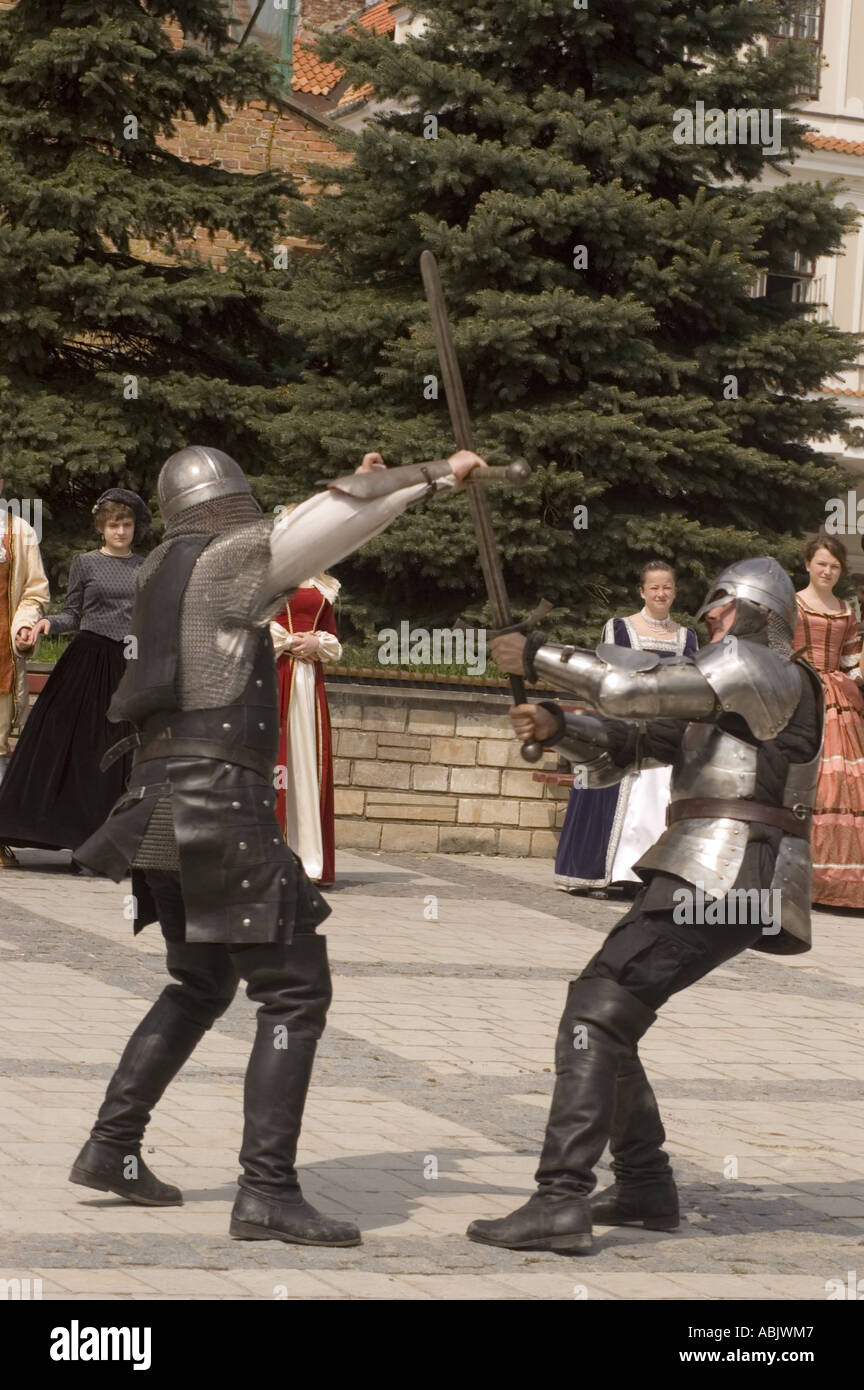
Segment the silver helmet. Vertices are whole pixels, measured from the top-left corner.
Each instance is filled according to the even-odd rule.
[[[189,446],[172,455],[161,468],[157,484],[157,493],[161,514],[166,523],[192,507],[236,494],[252,495],[247,477],[237,462],[223,451],[207,446]]]
[[[736,617],[730,632],[740,637],[762,637],[772,648],[788,650],[793,639],[797,620],[796,596],[792,581],[775,558],[762,556],[736,562],[725,569],[711,585],[696,618],[701,618],[712,609],[734,600],[736,605]]]

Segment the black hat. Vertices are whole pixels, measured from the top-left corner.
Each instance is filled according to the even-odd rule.
[[[98,498],[92,509],[94,515],[102,504],[110,501],[124,505],[132,511],[135,521],[135,528],[133,538],[133,543],[140,541],[150,528],[151,522],[151,512],[141,497],[132,491],[121,487],[115,487],[107,490]]]

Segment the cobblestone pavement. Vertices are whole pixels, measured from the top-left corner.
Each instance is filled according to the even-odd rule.
[[[553,890],[549,862],[472,856],[341,854],[328,931],[336,993],[307,1110],[300,1155],[305,1194],[329,1212],[357,1216],[365,1234],[360,1249],[324,1251],[271,1243],[238,1243],[226,1237],[241,1131],[242,1074],[252,1034],[252,1007],[243,995],[208,1036],[160,1104],[148,1132],[147,1162],[186,1193],[182,1209],[146,1210],[66,1184],[66,1177],[126,1039],[164,983],[158,928],[134,940],[122,910],[129,885],[70,875],[63,856],[22,852],[23,870],[0,873],[0,1071],[0,1278],[41,1279],[43,1298],[706,1299],[826,1299],[826,1281],[864,1278],[864,1038],[864,919],[853,914],[815,914],[816,949],[792,960],[746,953],[668,1004],[641,1048],[664,1115],[686,1215],[675,1235],[600,1228],[593,1255],[584,1259],[498,1251],[468,1243],[463,1233],[470,1218],[504,1214],[529,1194],[552,1083],[553,1040],[567,985],[623,910],[619,903],[574,899]]]

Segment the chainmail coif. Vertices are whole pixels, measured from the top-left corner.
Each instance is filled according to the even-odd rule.
[[[187,508],[171,520],[165,530],[164,539],[169,540],[182,535],[198,534],[215,535],[259,519],[263,513],[255,500],[249,493],[239,493],[195,504]]]

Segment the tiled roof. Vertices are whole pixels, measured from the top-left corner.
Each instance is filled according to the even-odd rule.
[[[344,70],[336,64],[322,62],[308,45],[310,40],[299,37],[295,40],[292,85],[294,91],[311,95],[326,96],[337,86],[344,76]],[[398,6],[398,0],[383,0],[352,21],[378,35],[392,34],[396,27],[395,10]],[[345,105],[356,100],[363,100],[372,94],[372,87],[367,84],[359,88],[351,89],[341,95],[338,105]]]
[[[353,103],[367,100],[373,95],[374,89],[372,83],[366,83],[358,87],[349,86],[346,90],[339,98],[337,103],[337,107],[344,107]]]
[[[850,141],[809,132],[804,138],[806,143],[815,148],[864,157],[864,142]]]
[[[839,395],[858,398],[864,398],[864,390],[857,390],[852,388],[842,387],[827,387],[823,386],[821,389],[823,393]]]
[[[340,81],[344,74],[344,70],[334,63],[323,63],[310,48],[304,46],[301,41],[295,39],[292,84],[292,90],[314,95],[326,95]]]
[[[377,34],[386,34],[394,31],[396,27],[396,20],[393,11],[396,6],[392,0],[382,0],[382,3],[377,4],[364,12],[357,22],[363,27],[368,28]]]

